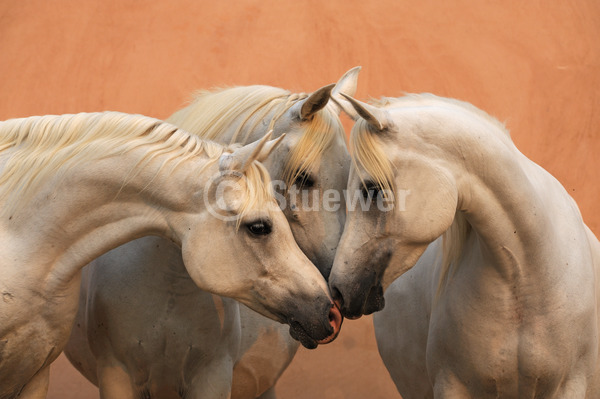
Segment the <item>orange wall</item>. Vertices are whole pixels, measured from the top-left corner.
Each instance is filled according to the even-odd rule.
[[[153,1],[114,0],[82,1],[34,1],[0,2],[0,119],[38,114],[104,110],[108,109],[165,117],[184,103],[194,89],[228,85],[269,84],[297,91],[310,91],[337,80],[351,66],[362,65],[358,98],[400,95],[404,92],[431,92],[468,101],[506,122],[517,145],[527,155],[555,175],[577,201],[589,226],[600,236],[600,213],[596,213],[600,190],[600,44],[600,1],[573,0],[560,2],[482,1],[323,0]]]

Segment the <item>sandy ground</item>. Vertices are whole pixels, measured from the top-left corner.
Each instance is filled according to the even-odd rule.
[[[578,202],[587,224],[600,236],[600,215],[597,210],[600,170],[600,2],[580,0],[555,2],[489,1],[408,1],[319,0],[166,1],[144,2],[127,0],[77,1],[24,1],[0,3],[0,120],[38,114],[109,110],[137,113],[163,118],[184,104],[194,89],[233,85],[268,84],[296,91],[310,91],[337,80],[349,67],[363,65],[357,98],[398,96],[405,92],[431,92],[468,101],[506,122],[519,149],[556,176]],[[301,351],[280,382],[278,391],[281,398],[392,398],[398,396],[377,354],[370,317],[346,322],[339,340],[315,351]],[[98,398],[97,390],[87,382],[61,357],[52,370],[50,399]]]

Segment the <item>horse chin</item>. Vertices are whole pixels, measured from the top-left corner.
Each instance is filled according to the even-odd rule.
[[[380,282],[376,283],[378,284],[373,285],[367,297],[363,307],[363,314],[366,315],[379,311],[383,309],[385,305],[385,300],[383,294],[383,288]]]
[[[295,322],[290,323],[290,327],[289,332],[292,338],[300,342],[305,348],[309,349],[313,349],[317,348],[318,344],[317,340],[314,339],[307,334],[307,333],[298,322],[294,321]]]
[[[325,331],[318,331],[322,328],[315,326],[307,325],[308,330],[300,323],[298,321],[294,320],[289,321],[290,328],[289,332],[292,337],[300,342],[305,347],[308,349],[314,349],[320,344],[326,344],[331,342],[336,339],[341,329],[343,321],[343,317],[340,311],[332,302],[328,307],[329,326],[325,327]],[[325,337],[321,338],[315,338],[316,337],[326,335]]]
[[[381,283],[379,282],[371,286],[367,295],[362,302],[355,302],[355,306],[348,306],[342,309],[344,317],[353,320],[358,319],[364,315],[368,315],[383,309],[385,305],[385,300],[383,294],[383,289]]]
[[[390,262],[393,252],[384,250],[372,253],[368,262],[362,269],[362,275],[353,279],[349,283],[346,276],[342,274],[334,276],[330,284],[330,288],[333,299],[337,306],[342,312],[343,316],[349,319],[357,319],[364,315],[368,315],[383,309],[385,304],[382,282],[381,278]]]

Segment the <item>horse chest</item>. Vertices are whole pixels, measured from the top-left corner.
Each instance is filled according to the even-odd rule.
[[[597,347],[593,337],[579,332],[589,330],[585,327],[593,318],[592,311],[570,308],[563,303],[547,304],[549,308],[541,310],[529,301],[515,295],[515,287],[503,287],[497,283],[495,292],[484,296],[475,291],[470,294],[463,289],[460,295],[450,292],[433,311],[427,345],[427,367],[431,376],[445,384],[459,384],[467,386],[470,393],[476,397],[525,397],[532,396],[553,397],[571,378],[580,378],[573,373],[585,375],[590,368],[590,362]]]
[[[77,302],[75,297],[71,302],[69,297],[49,310],[46,300],[39,298],[24,297],[26,293],[15,291],[8,295],[5,291],[0,306],[2,317],[2,327],[0,331],[0,398],[11,397],[21,390],[23,385],[27,381],[40,370],[47,366],[59,356],[69,337],[69,333],[75,314],[72,304]],[[70,313],[61,310],[70,309]]]

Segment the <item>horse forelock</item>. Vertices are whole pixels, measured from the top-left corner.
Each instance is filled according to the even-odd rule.
[[[269,173],[262,163],[254,161],[245,172],[245,182],[246,194],[238,209],[236,228],[239,228],[242,221],[247,214],[256,209],[265,209],[270,204],[277,206]]]
[[[0,176],[0,200],[4,203],[3,212],[10,212],[25,205],[31,199],[35,192],[49,177],[73,167],[85,161],[91,161],[122,154],[143,146],[147,146],[147,152],[125,178],[124,183],[135,175],[136,171],[158,155],[168,155],[162,166],[168,163],[175,167],[186,159],[199,155],[206,155],[210,160],[215,160],[224,152],[225,148],[215,143],[204,141],[172,125],[153,118],[116,112],[105,112],[101,113],[85,113],[70,115],[51,115],[9,120],[0,123],[0,153],[7,153],[7,158]]]
[[[325,152],[337,138],[345,143],[345,133],[343,127],[339,118],[335,112],[326,107],[316,113],[310,122],[304,122],[308,124],[297,143],[291,150],[285,164],[282,175],[285,185],[289,188],[301,174],[313,170],[318,163]]]
[[[378,140],[375,133],[371,130],[367,122],[363,119],[359,119],[352,130],[350,138],[350,150],[351,158],[355,168],[362,167],[378,186],[383,190],[395,194],[394,176],[392,164],[382,145]],[[366,184],[361,175],[360,178],[366,189]]]

